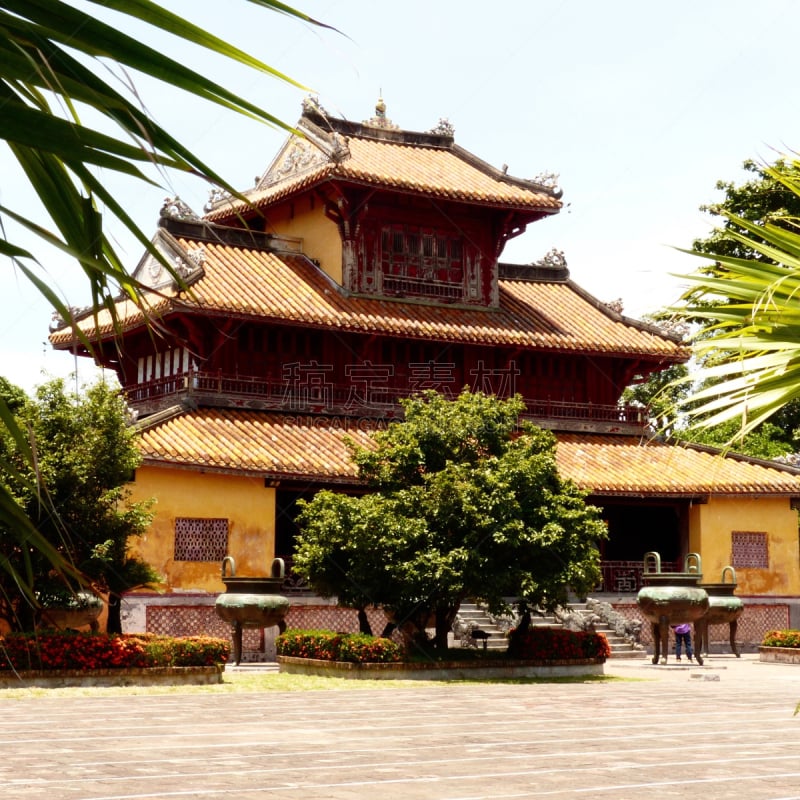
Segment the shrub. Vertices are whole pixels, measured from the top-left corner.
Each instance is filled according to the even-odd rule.
[[[794,648],[800,648],[800,630],[774,630],[766,632],[760,646]]]
[[[361,634],[345,634],[324,630],[289,630],[279,636],[275,642],[278,655],[334,661],[344,661],[357,663],[376,662],[398,662],[403,660],[405,653],[401,646],[389,639]]]
[[[557,628],[549,628],[533,626],[516,643],[518,650],[514,653],[514,657],[527,660],[540,661],[556,661],[595,658],[607,658],[610,654],[610,648],[606,637],[601,634],[583,631],[573,631]]]
[[[104,634],[65,632],[42,633],[10,633],[0,638],[0,670],[26,670],[30,669],[51,670],[61,669],[82,670],[171,666],[209,666],[226,662],[230,654],[230,643],[225,640],[202,636],[175,638],[150,634]]]
[[[404,649],[398,644],[390,639],[358,633],[342,637],[338,647],[337,660],[359,663],[364,662],[396,662],[404,659]]]

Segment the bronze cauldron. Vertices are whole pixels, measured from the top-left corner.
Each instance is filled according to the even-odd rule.
[[[723,567],[720,583],[701,584],[709,596],[709,610],[695,625],[696,635],[696,651],[707,655],[709,643],[708,626],[718,624],[729,624],[729,640],[732,652],[738,658],[740,654],[735,640],[738,624],[738,619],[744,611],[744,605],[742,599],[733,595],[737,586],[736,573],[732,566]],[[730,581],[726,581],[726,575],[730,575]]]
[[[684,560],[684,571],[679,573],[662,573],[660,555],[655,552],[647,552],[644,557],[643,581],[646,585],[638,593],[637,602],[646,619],[651,623],[654,645],[653,664],[667,664],[670,626],[685,623],[695,623],[707,613],[709,606],[708,593],[698,585],[702,577],[699,553],[689,553]],[[695,655],[699,664],[703,663],[701,653],[696,648]]]
[[[218,596],[215,603],[215,610],[219,617],[234,624],[233,645],[233,659],[235,664],[240,664],[242,652],[242,632],[244,627],[266,628],[277,625],[282,634],[286,628],[285,617],[290,605],[289,600],[279,593],[285,578],[285,565],[282,558],[273,559],[270,577],[236,577],[235,572],[235,562],[231,556],[226,556],[222,562],[221,575],[227,592]],[[231,575],[225,574],[229,566]]]

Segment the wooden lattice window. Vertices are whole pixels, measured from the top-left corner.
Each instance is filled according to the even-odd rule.
[[[732,534],[732,549],[731,562],[734,568],[761,568],[765,569],[769,567],[768,536],[765,532],[735,531]]]
[[[175,561],[220,561],[227,555],[228,543],[228,520],[221,518],[175,518],[175,527],[174,556]]]
[[[417,295],[448,300],[460,300],[463,294],[464,262],[462,242],[460,238],[430,229],[405,225],[383,227],[380,237],[379,260],[382,272],[383,291],[388,294]]]

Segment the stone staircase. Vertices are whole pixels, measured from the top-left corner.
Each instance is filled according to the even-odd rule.
[[[474,636],[470,644],[492,650],[505,650],[508,644],[504,629],[494,623],[488,613],[475,603],[462,603],[459,610],[459,616],[464,624],[476,628],[479,635]],[[595,621],[594,626],[595,631],[606,636],[611,650],[611,658],[617,659],[630,658],[642,659],[645,651],[635,648],[624,636],[618,635],[607,623]],[[531,626],[563,627],[553,615],[533,615]],[[569,603],[568,607],[570,611],[588,616],[593,614],[584,603]]]
[[[505,631],[495,624],[485,610],[473,603],[462,603],[458,613],[464,625],[471,626],[486,634],[487,638],[474,637],[471,644],[477,647],[483,646],[489,650],[506,650],[508,642]]]
[[[616,633],[608,623],[600,621],[594,621],[594,628],[595,632],[605,635],[611,650],[610,658],[619,659],[629,658],[642,659],[645,655],[645,651],[641,648],[637,648],[627,639],[623,636]],[[572,602],[568,604],[570,611],[583,614],[587,616],[593,616],[593,612],[588,609],[586,603]]]

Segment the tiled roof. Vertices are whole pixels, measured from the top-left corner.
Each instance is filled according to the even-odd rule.
[[[264,412],[200,409],[145,429],[139,444],[146,463],[274,475],[326,481],[353,481],[357,475],[344,444],[345,433],[362,446],[370,446],[369,431],[362,422],[348,426],[345,420],[316,418],[312,420]],[[561,475],[597,495],[687,497],[685,496],[749,494],[800,496],[800,473],[795,470],[717,454],[700,449],[645,440],[636,437],[581,434],[558,434],[557,462]]]
[[[712,449],[644,440],[637,437],[567,434],[558,434],[558,463],[560,471],[583,488],[602,495],[661,495],[665,496],[755,494],[800,496],[800,471],[739,457],[721,455]]]
[[[356,469],[350,461],[344,440],[345,434],[362,446],[369,446],[371,441],[362,424],[349,429],[345,425],[325,427],[322,417],[311,422],[284,415],[222,409],[201,409],[178,416],[149,428],[145,427],[137,443],[146,463],[211,470],[279,475],[286,477],[352,482],[356,476]]]
[[[430,197],[511,209],[534,211],[545,214],[558,213],[562,204],[556,193],[528,181],[511,178],[451,143],[447,146],[435,146],[425,142],[397,140],[345,135],[339,138],[339,148],[333,151],[324,144],[318,149],[307,140],[290,139],[284,147],[283,153],[302,147],[312,163],[304,170],[279,173],[280,177],[243,194],[251,206],[263,207],[324,181],[334,179]],[[219,204],[206,215],[209,220],[220,220],[247,207],[243,201],[229,199]]]
[[[171,308],[251,316],[336,330],[443,341],[610,354],[632,354],[672,361],[684,361],[689,353],[674,341],[655,333],[653,329],[624,320],[568,281],[546,281],[500,280],[499,309],[467,309],[445,305],[393,301],[346,294],[306,257],[205,242],[204,275],[186,292],[167,291],[172,297],[150,296],[152,315],[157,316]],[[115,333],[107,311],[100,311],[97,332],[92,316],[80,323],[87,336],[110,337]],[[142,324],[142,318],[129,301],[117,305],[124,329]],[[65,329],[50,335],[53,346],[68,346],[72,341],[71,330]],[[192,240],[181,239],[178,243],[189,251],[197,244]]]

